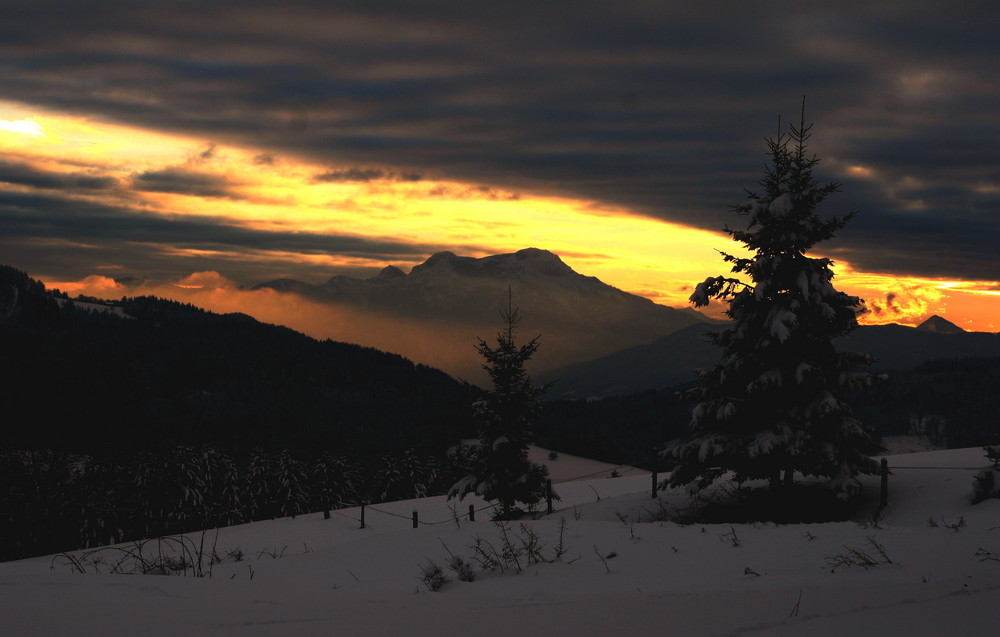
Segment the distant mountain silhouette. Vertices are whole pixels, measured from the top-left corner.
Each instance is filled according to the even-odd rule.
[[[703,335],[712,327],[695,325],[675,332],[646,345],[630,348],[593,360],[549,371],[538,376],[540,381],[559,380],[550,393],[550,398],[580,398],[603,397],[657,389],[697,379],[695,369],[713,367],[719,358],[719,350]],[[929,360],[1000,356],[1000,334],[963,331],[959,327],[953,332],[924,328],[894,325],[862,326],[834,342],[839,350],[873,354],[878,360],[873,370],[909,370]]]
[[[419,335],[395,350],[376,340],[365,344],[397,352],[465,378],[479,370],[480,361],[472,347],[477,337],[492,340],[499,325],[499,311],[507,306],[509,288],[522,317],[520,333],[526,339],[540,334],[542,346],[532,364],[537,371],[590,359],[653,340],[690,325],[703,323],[709,320],[691,309],[680,310],[657,304],[573,271],[554,253],[533,247],[513,253],[476,258],[459,256],[451,252],[439,252],[407,273],[391,265],[369,280],[337,275],[319,287],[284,279],[255,286],[293,292],[315,300],[421,324]]]
[[[934,315],[916,327],[919,330],[945,334],[959,334],[967,331],[937,315]]]
[[[621,395],[680,384],[696,379],[696,369],[711,367],[718,358],[718,350],[705,335],[713,327],[705,324],[697,324],[683,328],[647,344],[624,349],[604,357],[547,371],[537,376],[540,382],[556,381],[549,393],[549,398],[589,398]]]

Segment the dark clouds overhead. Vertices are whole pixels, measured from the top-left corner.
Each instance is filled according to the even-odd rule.
[[[95,191],[112,189],[118,186],[118,181],[111,177],[88,173],[56,173],[38,169],[26,163],[0,159],[0,183],[24,186],[40,189],[53,189],[71,191]]]
[[[248,281],[272,279],[275,271],[287,266],[273,257],[261,258],[265,253],[320,255],[332,254],[369,259],[412,260],[441,249],[441,246],[371,239],[357,236],[256,230],[243,227],[224,217],[194,217],[166,212],[137,214],[133,208],[78,199],[45,192],[5,192],[0,189],[0,253],[11,263],[35,262],[37,253],[44,250],[45,262],[34,275],[69,279],[80,273],[101,273],[109,264],[129,263],[134,270],[155,278],[168,279],[177,274],[176,260],[186,260],[190,271],[223,270],[237,262]],[[328,268],[318,264],[312,274],[320,276],[329,272]],[[296,262],[299,271],[308,272],[308,267]]]
[[[233,189],[234,184],[231,179],[179,168],[164,168],[166,169],[145,171],[136,175],[133,180],[133,188],[140,191],[180,194],[203,197],[232,198],[241,198]]]
[[[0,25],[0,92],[3,98],[258,149],[263,164],[285,155],[305,156],[320,164],[386,168],[333,169],[321,179],[444,178],[513,191],[582,197],[709,229],[736,222],[726,211],[757,179],[764,159],[762,137],[776,133],[778,116],[796,118],[802,94],[808,95],[808,118],[817,124],[812,148],[823,158],[827,177],[845,181],[844,192],[830,199],[830,213],[858,207],[862,213],[833,245],[859,268],[932,276],[994,278],[1000,270],[1000,120],[1000,13],[992,2],[699,2],[556,2],[528,3],[426,2],[202,2],[38,2],[6,9]],[[137,174],[134,188],[215,197],[236,197],[235,185],[179,168]],[[8,183],[36,178],[2,164]],[[865,167],[868,177],[849,179],[850,166]]]
[[[315,175],[313,179],[317,182],[369,182],[379,180],[385,180],[411,182],[421,181],[422,177],[419,173],[398,174],[393,172],[377,168],[369,168],[352,167],[340,169],[334,169]]]

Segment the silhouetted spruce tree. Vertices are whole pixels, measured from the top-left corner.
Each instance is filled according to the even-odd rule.
[[[540,397],[547,387],[533,385],[523,366],[534,354],[540,345],[539,336],[522,345],[515,343],[515,333],[520,320],[519,312],[509,301],[507,310],[500,312],[505,327],[497,334],[495,347],[480,338],[476,349],[484,359],[483,367],[492,381],[492,390],[482,390],[479,399],[473,404],[474,416],[478,424],[480,445],[477,450],[472,472],[454,484],[449,491],[449,498],[474,493],[489,501],[497,501],[501,508],[498,517],[509,518],[516,512],[516,503],[534,504],[544,497],[548,469],[527,460],[527,449],[533,438],[532,427],[541,409]]]
[[[695,437],[664,452],[678,463],[669,481],[672,486],[694,484],[701,489],[731,470],[737,482],[765,478],[774,486],[792,483],[794,473],[825,478],[838,497],[846,497],[858,491],[857,474],[877,472],[877,464],[864,453],[872,447],[870,430],[853,417],[850,407],[841,400],[839,393],[871,386],[876,379],[871,374],[854,370],[873,361],[871,356],[835,351],[832,340],[855,329],[864,301],[833,288],[832,260],[805,256],[817,243],[832,238],[856,213],[825,219],[814,213],[817,206],[840,186],[835,183],[819,184],[812,176],[819,159],[806,153],[811,126],[805,126],[804,111],[799,126],[791,126],[789,134],[766,139],[771,163],[759,183],[763,191],[747,191],[749,201],[732,209],[749,220],[746,230],[725,229],[752,253],[746,258],[723,253],[723,258],[741,278],[711,277],[698,285],[690,300],[697,306],[706,306],[711,298],[727,301],[730,324],[711,336],[723,355],[715,368],[703,373],[706,383],[687,394],[697,402],[691,413]]]

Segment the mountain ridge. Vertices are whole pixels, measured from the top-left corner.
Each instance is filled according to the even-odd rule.
[[[395,341],[391,345],[374,337],[364,344],[402,354],[410,358],[443,369],[457,376],[475,378],[480,370],[471,346],[480,338],[489,338],[496,333],[501,310],[506,310],[509,298],[519,311],[521,334],[529,338],[541,334],[542,347],[532,364],[534,370],[544,370],[605,355],[621,349],[645,343],[693,324],[708,323],[712,320],[691,310],[665,306],[606,284],[596,277],[579,274],[554,253],[538,248],[526,248],[516,252],[480,257],[460,256],[450,251],[437,252],[407,273],[392,265],[367,279],[338,275],[317,286],[283,279],[257,284],[254,288],[294,292],[313,301],[359,309],[382,316],[419,323],[414,338],[402,343]],[[458,345],[461,354],[449,353]]]
[[[719,350],[703,335],[710,327],[689,326],[647,344],[621,350],[607,356],[548,371],[538,376],[541,381],[559,381],[552,392],[552,398],[596,398],[662,388],[698,379],[694,370],[713,367],[719,360]],[[878,359],[871,369],[878,371],[909,370],[927,361],[990,356],[1000,356],[1000,334],[962,331],[949,332],[891,324],[863,326],[834,341],[838,350],[872,354]]]

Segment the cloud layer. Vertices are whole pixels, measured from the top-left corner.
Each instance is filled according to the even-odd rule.
[[[159,4],[112,1],[71,3],[40,1],[6,10],[0,26],[0,95],[24,104],[255,149],[262,167],[290,155],[330,168],[312,175],[315,181],[328,183],[388,181],[406,184],[432,179],[479,185],[500,192],[567,196],[713,231],[736,222],[727,211],[757,181],[764,158],[762,138],[797,116],[802,95],[808,95],[808,119],[817,122],[812,148],[823,158],[823,174],[844,184],[843,193],[830,199],[830,213],[861,209],[830,252],[865,271],[957,279],[995,279],[1000,269],[1000,121],[999,45],[1000,15],[989,2],[845,2],[817,7],[794,2],[745,3],[547,2],[524,7],[516,3],[289,2],[276,9],[267,3],[206,1]],[[140,237],[203,252],[194,269],[218,269],[222,254],[252,255],[258,249],[394,256],[432,247],[401,241],[256,230],[234,226],[221,215],[195,221],[172,218],[165,211],[120,223],[124,208],[83,199],[89,190],[162,193],[230,201],[248,198],[239,178],[204,173],[196,163],[138,169],[127,184],[107,174],[52,172],[23,162],[3,160],[0,178],[6,186],[0,206],[5,254],[47,242],[55,259],[70,257],[54,245],[103,244],[113,253]]]

